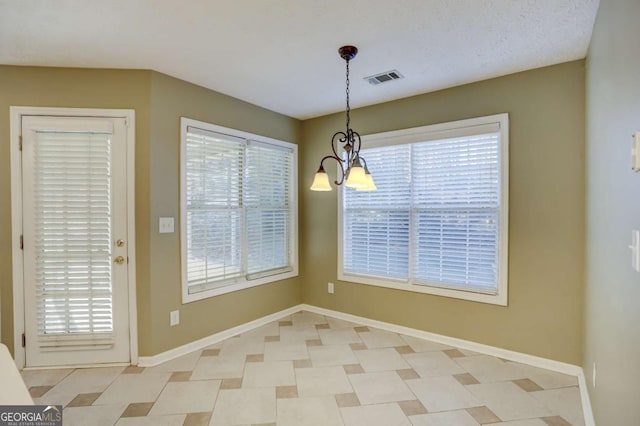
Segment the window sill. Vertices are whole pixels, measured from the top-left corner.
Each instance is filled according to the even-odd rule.
[[[339,272],[338,279],[342,281],[376,286],[398,290],[434,295],[477,302],[502,306],[508,306],[508,301],[506,284],[501,285],[497,295],[480,293],[422,285],[410,284],[403,281],[395,281],[379,278],[361,275],[347,274]]]
[[[253,280],[242,279],[237,282],[222,286],[189,294],[187,289],[183,285],[182,304],[185,304],[225,294],[243,290],[258,286],[280,281],[298,276],[298,271],[296,267],[294,270],[286,273],[271,275]]]

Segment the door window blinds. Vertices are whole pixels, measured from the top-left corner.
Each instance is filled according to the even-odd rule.
[[[501,192],[500,181],[500,132],[491,132],[421,142],[366,149],[362,153],[376,181],[378,191],[365,193],[345,188],[343,195],[343,269],[344,273],[400,280],[415,284],[457,289],[481,293],[496,294],[498,290]]]
[[[186,237],[187,279],[189,294],[233,283],[240,279],[250,279],[292,270],[291,241],[293,150],[271,144],[255,142],[189,126],[186,133],[185,162]]]
[[[34,247],[36,255],[35,278],[37,305],[37,324],[39,344],[42,348],[112,343],[113,321],[111,243],[111,134],[73,132],[37,132],[34,147],[34,205],[33,218],[35,232]]]

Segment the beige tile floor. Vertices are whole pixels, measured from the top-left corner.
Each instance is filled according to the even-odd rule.
[[[577,378],[529,366],[307,312],[299,312],[281,320],[152,368],[127,367],[25,371],[23,377],[36,403],[64,405],[64,425],[262,425],[303,426],[307,425],[386,426],[404,425],[459,426],[486,424],[519,426],[584,425]]]

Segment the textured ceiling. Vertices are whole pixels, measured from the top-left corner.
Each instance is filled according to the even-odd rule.
[[[599,1],[594,0],[174,0],[0,0],[0,60],[1,64],[153,69],[293,117],[308,118],[344,109],[344,62],[337,54],[338,46],[354,43],[361,51],[351,64],[352,106],[363,106],[585,57],[588,48]],[[369,85],[361,78],[392,69],[398,69],[406,78],[378,86]]]

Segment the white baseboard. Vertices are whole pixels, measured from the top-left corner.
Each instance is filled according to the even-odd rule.
[[[595,421],[588,391],[585,374],[583,370],[578,375],[578,380],[584,417],[585,426],[595,426]]]
[[[132,363],[126,362],[120,362],[118,363],[102,363],[80,364],[70,364],[51,366],[25,367],[19,370],[22,371],[37,371],[41,370],[62,369],[74,369],[97,368],[104,368],[123,367],[127,367],[133,364]]]
[[[142,367],[151,367],[201,349],[239,334],[244,333],[302,310],[328,316],[377,328],[468,350],[557,372],[578,377],[580,392],[586,426],[595,426],[594,420],[583,369],[578,366],[527,354],[434,333],[367,318],[305,304],[300,304],[232,328],[214,334],[198,340],[152,356],[139,356],[138,365]]]
[[[522,353],[452,337],[442,335],[407,327],[331,310],[304,304],[299,309],[316,313],[381,329],[443,344],[473,351],[529,365],[570,375],[577,376],[582,370],[580,367],[570,364]]]
[[[139,356],[137,365],[141,367],[152,367],[179,357],[214,344],[239,334],[244,333],[297,312],[301,310],[301,305],[297,305],[286,309],[257,319],[226,330],[211,335],[189,343],[169,350],[152,356]]]

